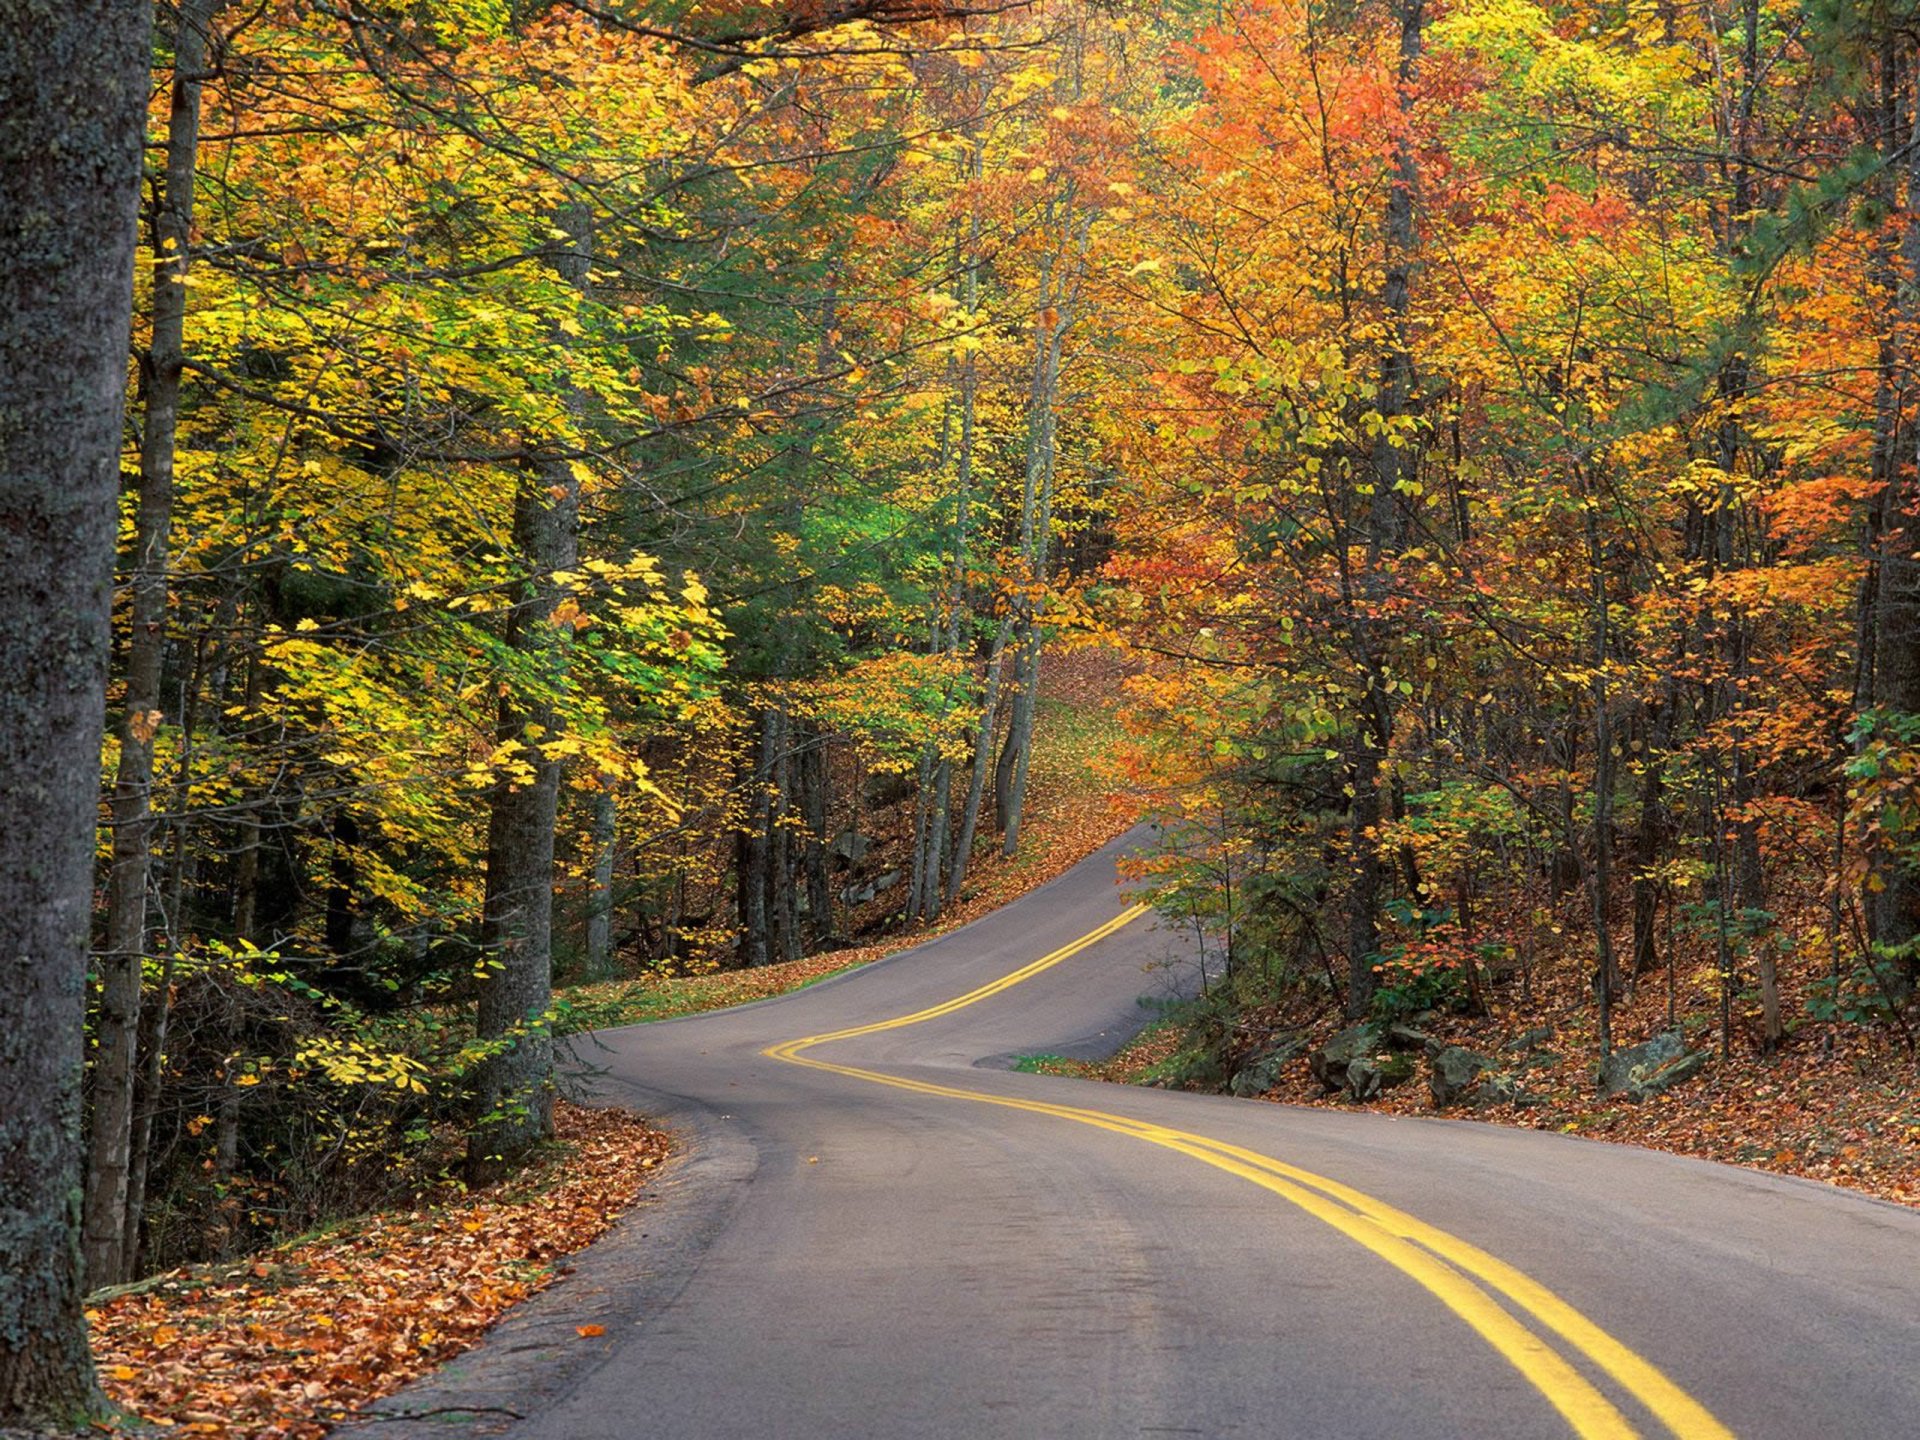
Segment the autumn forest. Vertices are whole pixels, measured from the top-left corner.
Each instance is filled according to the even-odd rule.
[[[248,1254],[344,1217],[504,1180],[553,1136],[556,1062],[579,1032],[626,1017],[605,1000],[921,935],[966,911],[986,876],[1150,822],[1133,889],[1211,955],[1204,992],[1160,1031],[1160,1082],[1372,1101],[1412,1073],[1383,1033],[1496,1043],[1547,1023],[1583,1085],[1613,1053],[1671,1031],[1697,1064],[1860,1063],[1912,1081],[1920,928],[1920,18],[1900,0],[1216,0],[763,5],[725,0],[166,0],[155,16],[117,478],[120,492],[80,1089],[67,1095],[86,1170],[78,1264],[25,1307]],[[1094,724],[1083,818],[1047,830],[1033,817],[1060,728]],[[0,1307],[0,1420],[70,1392],[26,1378],[21,1313]],[[1511,1108],[1527,1083],[1472,1049],[1455,1093]]]

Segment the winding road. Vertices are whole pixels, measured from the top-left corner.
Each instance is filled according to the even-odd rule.
[[[1458,1122],[1295,1108],[1022,1074],[1006,1067],[1017,1054],[1109,1052],[1147,1018],[1140,1002],[1193,980],[1184,943],[1126,904],[1113,879],[1117,845],[1011,906],[904,954],[774,1001],[601,1035],[602,1093],[668,1118],[692,1143],[645,1204],[558,1284],[439,1377],[395,1396],[368,1435],[507,1433],[517,1440],[870,1440],[1178,1436],[1377,1440],[1669,1436],[1684,1440],[1907,1440],[1920,1435],[1920,1214],[1818,1185],[1579,1139]]]

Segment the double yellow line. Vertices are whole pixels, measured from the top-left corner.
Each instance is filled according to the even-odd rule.
[[[825,1043],[905,1027],[959,1010],[1010,988],[1078,954],[1146,913],[1146,906],[1132,906],[1113,920],[1010,974],[941,1004],[888,1020],[781,1042],[762,1052],[771,1058],[920,1094],[967,1100],[1086,1124],[1169,1149],[1258,1185],[1335,1229],[1418,1282],[1478,1333],[1547,1399],[1582,1440],[1635,1440],[1641,1433],[1578,1367],[1518,1316],[1523,1314],[1631,1396],[1677,1440],[1733,1440],[1732,1432],[1655,1366],[1533,1279],[1490,1254],[1352,1187],[1227,1142],[1109,1112],[999,1095],[900,1077],[805,1057],[802,1052]]]

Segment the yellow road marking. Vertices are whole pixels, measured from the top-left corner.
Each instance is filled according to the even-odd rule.
[[[1732,1432],[1651,1363],[1527,1275],[1477,1247],[1347,1185],[1226,1142],[1104,1111],[1011,1097],[900,1077],[805,1057],[800,1052],[825,1043],[909,1026],[961,1009],[1010,988],[1079,953],[1146,913],[1146,906],[1133,906],[1100,927],[1006,976],[939,1005],[883,1021],[781,1042],[762,1052],[771,1058],[917,1093],[961,1099],[1088,1124],[1176,1151],[1264,1188],[1337,1230],[1414,1279],[1476,1331],[1555,1406],[1581,1440],[1635,1440],[1639,1433],[1621,1412],[1561,1354],[1508,1312],[1487,1291],[1496,1293],[1554,1333],[1637,1399],[1678,1440],[1733,1440]]]

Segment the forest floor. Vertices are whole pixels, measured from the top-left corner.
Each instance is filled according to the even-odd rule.
[[[1461,1045],[1488,1056],[1522,1088],[1522,1103],[1438,1107],[1420,1068],[1409,1082],[1382,1091],[1364,1106],[1400,1115],[1433,1115],[1569,1133],[1846,1186],[1889,1201],[1920,1207],[1920,1066],[1896,1030],[1807,1020],[1792,1026],[1776,1054],[1761,1054],[1751,1031],[1736,1019],[1730,1053],[1723,1056],[1714,1022],[1716,971],[1706,964],[1677,975],[1675,1014],[1690,1049],[1706,1049],[1712,1057],[1700,1076],[1638,1104],[1598,1096],[1594,1057],[1598,1052],[1595,1008],[1584,991],[1585,963],[1565,965],[1563,976],[1544,975],[1527,1005],[1496,1000],[1487,1016],[1421,1015],[1415,1023],[1439,1042]],[[1187,1026],[1175,1018],[1145,1033],[1111,1060],[1094,1065],[1033,1056],[1025,1068],[1137,1084],[1176,1085],[1193,1040]],[[1289,1033],[1305,1038],[1309,1050],[1345,1024],[1339,1017],[1277,1006],[1238,1017],[1251,1047]],[[1667,1028],[1667,997],[1661,976],[1651,976],[1617,1010],[1615,1045],[1625,1047]],[[1312,1076],[1304,1053],[1282,1067],[1275,1083],[1260,1100],[1352,1109],[1360,1104],[1342,1094],[1326,1095]],[[1811,976],[1784,975],[1789,1016]]]
[[[567,1258],[603,1234],[645,1192],[655,1168],[674,1152],[674,1138],[629,1112],[559,1105],[556,1142],[505,1185],[471,1196],[454,1180],[408,1209],[365,1216],[235,1261],[182,1268],[94,1297],[88,1312],[102,1385],[128,1418],[90,1433],[183,1434],[234,1440],[315,1440],[341,1420],[470,1347],[512,1306],[568,1271]],[[781,994],[882,957],[982,915],[1051,879],[1130,827],[1138,813],[1101,778],[1096,761],[1112,746],[1121,667],[1103,651],[1080,651],[1049,658],[1031,773],[1026,829],[1018,856],[1002,860],[984,838],[963,898],[936,926],[900,930],[870,943],[775,966],[675,979],[649,978],[567,988],[568,1025],[581,1029],[684,1015]]]
[[[508,1183],[474,1196],[453,1184],[409,1210],[375,1214],[240,1260],[174,1270],[93,1302],[89,1309],[94,1353],[104,1389],[131,1417],[164,1432],[255,1440],[313,1440],[372,1399],[389,1393],[471,1346],[508,1308],[567,1272],[566,1257],[597,1238],[645,1191],[655,1168],[673,1152],[672,1137],[628,1113],[562,1105],[557,1108],[557,1140]]]

